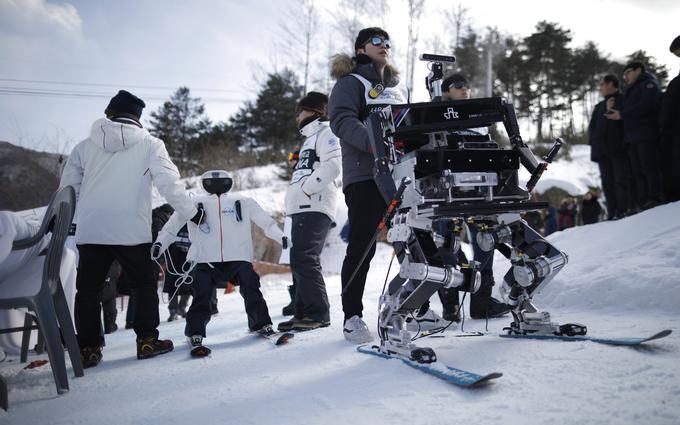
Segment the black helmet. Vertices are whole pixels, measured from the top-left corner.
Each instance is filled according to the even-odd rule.
[[[204,173],[201,178],[203,188],[210,194],[220,195],[229,191],[232,187],[233,181],[227,172],[223,170],[212,170]]]

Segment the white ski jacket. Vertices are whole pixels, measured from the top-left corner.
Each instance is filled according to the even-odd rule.
[[[176,212],[188,221],[197,211],[180,180],[179,171],[169,157],[164,143],[130,120],[125,122],[112,121],[104,117],[93,123],[89,137],[81,142],[73,149],[61,176],[60,187],[70,185],[75,188],[77,200],[74,221],[77,225],[75,238],[77,244],[134,245],[151,242],[152,182],[161,194],[172,205]]]
[[[335,218],[337,195],[336,179],[339,175],[341,170],[341,150],[338,138],[332,132],[328,122],[317,119],[303,127],[300,131],[306,138],[301,147],[298,162],[294,169],[285,199],[286,215],[307,212],[319,212],[327,215],[331,220]]]
[[[175,241],[177,233],[186,222],[191,245],[187,254],[187,259],[198,263],[241,261],[253,262],[253,247],[251,231],[251,222],[257,224],[264,232],[267,237],[281,244],[283,234],[276,223],[260,206],[256,201],[244,196],[223,194],[219,195],[203,195],[197,196],[191,199],[197,205],[202,202],[206,215],[206,222],[199,226],[176,213],[173,214],[159,233],[156,243],[161,243],[161,252],[165,250]]]

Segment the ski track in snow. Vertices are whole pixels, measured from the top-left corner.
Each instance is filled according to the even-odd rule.
[[[0,373],[8,380],[10,411],[0,411],[1,424],[119,425],[124,424],[340,424],[357,423],[421,424],[468,423],[481,424],[680,424],[680,241],[680,203],[673,203],[618,221],[580,227],[550,235],[551,242],[569,254],[569,264],[535,300],[538,306],[552,312],[553,321],[585,323],[593,336],[648,336],[667,327],[675,332],[668,337],[637,348],[607,346],[591,342],[513,340],[496,337],[511,319],[465,320],[464,331],[489,331],[486,336],[463,338],[423,338],[417,344],[434,348],[441,362],[476,373],[503,372],[503,376],[485,387],[474,389],[458,388],[397,362],[355,352],[355,347],[343,340],[339,274],[345,246],[338,238],[339,226],[332,231],[322,259],[331,305],[332,326],[298,335],[288,344],[277,347],[247,332],[243,302],[237,292],[219,295],[219,314],[208,324],[206,344],[213,349],[211,358],[191,359],[183,335],[184,321],[167,323],[167,304],[160,304],[161,337],[174,340],[174,352],[141,362],[135,359],[134,332],[124,329],[107,336],[103,363],[75,379],[68,361],[71,391],[57,396],[49,366],[24,371],[15,356],[0,364]],[[364,300],[364,318],[375,335],[377,302],[391,255],[390,246],[380,243],[369,273]],[[275,324],[283,320],[281,309],[288,301],[288,275],[269,275],[262,278],[262,288]],[[258,190],[255,185],[246,189],[269,211],[280,211],[285,185]],[[497,253],[494,264],[496,280],[500,282],[510,263]],[[437,297],[432,297],[432,309],[442,311]],[[118,325],[123,329],[125,312],[119,312]],[[338,223],[344,223],[344,212],[340,206]],[[394,262],[390,275],[396,274],[399,266]]]

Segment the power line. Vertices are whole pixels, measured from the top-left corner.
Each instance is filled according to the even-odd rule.
[[[159,86],[149,86],[130,84],[118,84],[96,83],[87,83],[63,81],[49,80],[13,79],[15,78],[0,78],[0,81],[12,83],[17,82],[21,83],[44,84],[69,85],[78,86],[109,87],[119,88],[124,87],[158,90],[175,90],[179,87]],[[190,88],[194,91],[206,91],[232,93],[243,93],[243,90],[208,88]]]
[[[49,90],[40,90],[28,88],[0,87],[0,95],[4,95],[50,97],[73,98],[79,99],[98,98],[110,99],[111,95],[107,93],[84,92]],[[242,102],[244,99],[238,99],[214,97],[207,97],[205,98],[201,98],[202,101],[207,102],[238,103]],[[142,99],[160,101],[168,100],[168,98],[155,94],[157,95],[139,95]]]

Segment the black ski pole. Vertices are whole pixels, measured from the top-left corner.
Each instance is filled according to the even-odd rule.
[[[390,202],[385,213],[364,252],[359,263],[354,270],[347,283],[342,289],[341,295],[344,295],[356,276],[371,248],[382,230],[391,220],[396,213],[396,209],[400,206],[403,194],[407,185],[411,183],[411,179],[408,177],[404,177],[401,181],[399,188]]]

